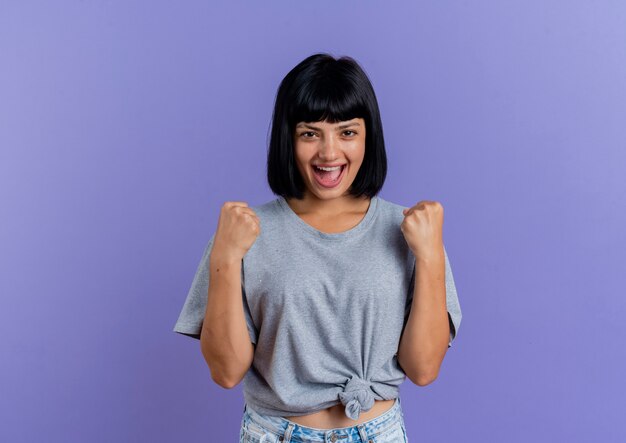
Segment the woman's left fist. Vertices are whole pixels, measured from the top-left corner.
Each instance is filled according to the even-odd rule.
[[[403,210],[404,218],[400,226],[401,230],[408,245],[412,251],[415,257],[425,258],[436,257],[443,249],[443,207],[438,201],[430,201],[422,200],[412,207]]]

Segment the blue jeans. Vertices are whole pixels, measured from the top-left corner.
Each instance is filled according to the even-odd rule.
[[[282,417],[263,415],[252,409],[249,405],[245,404],[240,432],[240,443],[307,443],[311,442],[328,443],[408,443],[403,413],[399,396],[391,408],[381,415],[363,423],[350,427],[330,429],[320,429],[303,426]]]

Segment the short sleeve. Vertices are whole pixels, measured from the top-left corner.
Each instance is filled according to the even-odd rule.
[[[175,324],[173,331],[199,340],[203,322],[205,317],[205,312],[208,299],[209,274],[209,260],[215,234],[213,234],[209,240],[205,248],[191,285],[176,323]],[[253,322],[244,288],[244,274],[242,265],[242,297],[244,312],[248,331],[252,343],[256,344],[257,340],[257,332]]]
[[[447,253],[444,245],[445,267],[446,302],[450,326],[450,338],[448,346],[450,348],[456,336],[461,323],[462,314],[452,271]]]
[[[462,314],[455,283],[447,252],[444,245],[445,269],[446,303],[450,330],[450,335],[448,348],[450,348],[457,334],[462,318]],[[404,324],[406,325],[412,304],[415,281],[415,261],[414,264],[411,280],[409,286],[409,292],[407,300],[407,305],[405,311],[405,317]]]

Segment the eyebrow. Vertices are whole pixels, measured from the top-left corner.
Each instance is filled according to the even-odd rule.
[[[341,125],[340,125],[336,128],[339,129],[344,129],[353,126],[360,126],[360,122],[353,122]],[[309,125],[310,124],[303,123],[299,123],[296,127],[296,128],[305,127],[316,130],[321,130],[321,128]]]

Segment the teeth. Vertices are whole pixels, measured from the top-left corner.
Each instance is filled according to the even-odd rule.
[[[338,166],[332,167],[324,167],[314,166],[317,168],[326,171],[332,171],[336,170],[341,169],[342,165]]]

